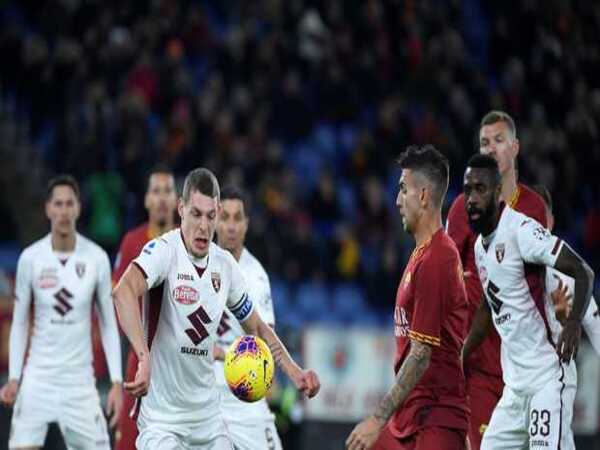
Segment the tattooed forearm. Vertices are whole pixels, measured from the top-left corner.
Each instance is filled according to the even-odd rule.
[[[489,333],[492,326],[491,317],[491,312],[485,298],[483,298],[477,310],[471,328],[463,346],[462,355],[463,361],[469,356],[471,352],[480,346]]]
[[[400,368],[394,385],[381,401],[374,415],[376,419],[385,423],[404,401],[425,372],[430,362],[432,349],[429,345],[413,340],[411,343],[411,350]]]

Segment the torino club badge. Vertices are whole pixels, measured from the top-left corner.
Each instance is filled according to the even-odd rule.
[[[505,253],[505,244],[503,243],[499,243],[501,244],[497,244],[495,248],[495,252],[498,263],[500,263],[503,261]]]
[[[75,264],[76,273],[80,279],[81,278],[82,278],[85,273],[85,263],[81,262],[79,262]]]
[[[218,293],[220,291],[221,283],[221,278],[219,273],[217,272],[212,272],[211,275],[211,279],[213,287],[214,288],[216,293]]]

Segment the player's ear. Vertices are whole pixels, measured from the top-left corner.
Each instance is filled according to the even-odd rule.
[[[513,146],[513,150],[514,158],[517,158],[518,155],[520,150],[520,143],[519,139],[515,138],[514,137]]]
[[[183,197],[181,197],[178,199],[178,203],[177,208],[180,218],[181,219],[183,219],[183,212],[184,204]]]

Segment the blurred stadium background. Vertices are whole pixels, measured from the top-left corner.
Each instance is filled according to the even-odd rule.
[[[193,167],[204,165],[214,170],[222,184],[231,181],[244,186],[252,197],[249,245],[271,275],[278,327],[295,353],[319,370],[325,385],[318,402],[302,404],[283,385],[275,396],[285,449],[339,448],[352,422],[369,413],[392,379],[393,333],[391,325],[396,285],[414,243],[401,229],[394,203],[398,173],[394,160],[408,143],[434,143],[451,160],[451,185],[446,208],[458,193],[466,160],[475,151],[479,119],[491,108],[506,110],[515,118],[521,143],[519,166],[521,181],[545,184],[554,196],[557,233],[575,246],[600,273],[600,42],[600,2],[585,0],[526,0],[511,2],[488,0],[326,0],[198,1],[154,0],[27,0],[0,2],[0,382],[6,378],[13,277],[19,250],[48,231],[42,208],[46,179],[60,171],[75,174],[85,191],[80,231],[103,245],[113,258],[123,232],[146,219],[142,202],[147,170],[159,162],[170,164],[180,179]],[[598,448],[600,359],[585,346],[580,355],[581,382],[574,423],[581,449]],[[6,448],[9,411],[0,411],[0,448]],[[96,368],[101,384],[107,372],[100,361]],[[63,448],[50,437],[46,448]]]

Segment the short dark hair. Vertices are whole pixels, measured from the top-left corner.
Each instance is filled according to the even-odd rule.
[[[58,186],[67,186],[71,188],[75,194],[77,200],[80,200],[80,191],[79,186],[75,178],[68,174],[61,174],[50,179],[47,185],[46,196],[46,200],[49,201],[53,194],[54,188]]]
[[[230,200],[237,200],[241,201],[244,208],[245,214],[248,215],[248,198],[245,192],[239,187],[233,184],[229,184],[224,187],[221,191],[221,201]]]
[[[550,193],[546,187],[540,184],[531,187],[533,191],[537,193],[541,196],[545,203],[547,208],[551,211],[553,210],[553,204],[552,197]]]
[[[474,154],[469,160],[467,164],[467,168],[472,168],[488,170],[492,176],[495,186],[499,185],[501,182],[501,177],[498,164],[494,158],[489,155],[481,154]]]
[[[405,152],[401,154],[397,161],[402,169],[410,169],[418,172],[424,176],[434,187],[434,201],[439,206],[441,205],[447,190],[449,181],[449,163],[446,157],[432,145],[428,144],[421,147],[414,145],[408,146]]]
[[[172,169],[167,165],[162,163],[161,163],[154,165],[147,173],[147,178],[148,184],[149,186],[149,181],[151,176],[155,174],[165,174],[174,177],[174,173]]]
[[[485,115],[482,119],[480,125],[480,129],[487,125],[492,125],[499,122],[502,122],[506,124],[514,138],[517,136],[515,123],[512,117],[507,113],[503,111],[497,110],[492,110]]]
[[[209,170],[205,168],[197,168],[188,173],[185,179],[182,196],[184,203],[188,203],[192,193],[196,191],[212,198],[217,198],[217,201],[220,201],[220,191],[219,184],[214,174]]]

